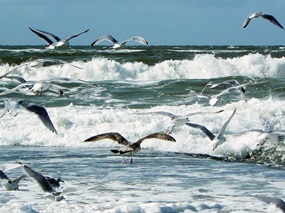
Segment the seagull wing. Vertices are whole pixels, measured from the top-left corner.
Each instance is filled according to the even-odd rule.
[[[173,114],[169,112],[163,111],[157,111],[155,112],[150,112],[147,114],[151,113],[149,114],[156,114],[169,117],[169,118],[173,119],[179,116]]]
[[[45,34],[49,35],[54,38],[57,42],[58,42],[62,40],[57,36],[51,33],[37,29],[36,30],[38,31]]]
[[[260,14],[259,16],[270,21],[270,22],[283,29],[284,29],[282,25],[276,20],[276,18],[271,15],[267,14]]]
[[[267,204],[273,204],[278,208],[282,210],[282,212],[285,212],[285,203],[282,199],[271,197],[264,196],[263,196],[256,195],[251,197],[254,197],[259,200]]]
[[[45,42],[46,40],[48,44],[51,45],[53,44],[53,41],[46,36],[36,31],[31,28],[29,28],[29,29],[41,38],[45,40]]]
[[[173,142],[177,142],[176,141],[173,137],[168,134],[164,133],[160,133],[161,132],[157,133],[153,133],[143,138],[142,138],[135,143],[136,144],[140,144],[142,142],[146,139],[152,139],[150,138],[164,140]]]
[[[8,75],[13,72],[16,71],[21,67],[25,65],[26,64],[21,64],[15,67],[9,71],[0,76],[0,79],[7,76]]]
[[[32,85],[31,83],[23,83],[11,89],[7,89],[7,90],[0,93],[0,96],[3,95],[9,94],[14,92],[18,90],[19,89],[27,87],[29,88],[33,86]]]
[[[9,180],[9,179],[5,173],[1,170],[0,171],[0,179],[5,180]]]
[[[33,105],[28,103],[29,102],[25,100],[21,100],[17,103],[19,104],[23,107],[27,109],[29,111],[34,113],[38,115],[39,118],[45,126],[47,128],[53,132],[57,134],[57,132],[45,108],[37,105]]]
[[[15,80],[23,84],[24,83],[27,81],[22,77],[20,76],[6,76],[2,78],[12,79],[10,80]]]
[[[223,136],[226,128],[234,115],[236,111],[236,109],[235,109],[228,120],[224,123],[219,132],[217,137],[219,138],[219,137]]]
[[[215,135],[204,126],[202,125],[192,123],[189,122],[185,124],[191,127],[196,128],[197,128],[204,132],[210,139],[211,140],[213,140],[215,137]]]
[[[142,37],[138,36],[134,36],[134,37],[129,38],[122,42],[121,43],[123,46],[126,42],[131,41],[135,41],[142,44],[148,45],[148,41],[146,40]]]
[[[118,42],[115,38],[110,35],[106,35],[108,36],[103,36],[96,40],[90,45],[93,46],[101,42],[106,40],[114,44],[117,44]]]
[[[22,179],[26,177],[26,175],[22,175],[12,181],[13,183],[17,183],[18,184]]]
[[[24,172],[36,182],[37,182],[42,189],[43,191],[53,193],[54,191],[53,189],[46,179],[43,175],[35,171],[29,167],[25,165],[23,165],[22,168]]]
[[[59,95],[63,95],[63,91],[61,90],[64,88],[55,84],[52,84],[51,82],[49,89],[49,90],[59,94]]]
[[[247,27],[251,20],[251,18],[247,17],[245,21],[244,22],[242,27],[245,28]]]
[[[73,35],[64,40],[64,41],[68,41],[76,37],[89,31],[89,29],[86,30],[81,32]]]
[[[223,112],[225,110],[218,110],[220,111],[212,112],[197,112],[189,113],[183,116],[184,117],[189,117],[200,114],[214,114]]]
[[[89,138],[84,141],[85,142],[93,142],[105,139],[110,139],[116,142],[118,142],[118,143],[126,146],[130,144],[129,141],[128,141],[120,134],[116,132],[112,132],[108,133],[105,133],[94,136]]]
[[[246,28],[249,23],[250,22],[252,18],[256,18],[260,16],[261,12],[257,12],[250,14],[246,19],[243,24],[243,28]]]

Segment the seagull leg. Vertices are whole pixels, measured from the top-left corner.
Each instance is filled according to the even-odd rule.
[[[133,159],[131,155],[130,164],[133,164]]]
[[[166,134],[171,134],[175,126],[175,125],[170,128],[172,129],[169,128],[167,129]],[[169,129],[170,129],[170,130],[169,131]]]
[[[125,162],[125,157],[123,157],[122,164],[126,163]]]

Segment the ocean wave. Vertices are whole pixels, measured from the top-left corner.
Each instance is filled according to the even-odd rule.
[[[53,65],[36,68],[29,67],[29,62],[22,63],[22,66],[13,66],[6,64],[2,64],[0,67],[0,75],[1,75],[14,68],[16,68],[14,74],[18,74],[30,80],[49,79],[49,78],[64,77],[74,78],[91,81],[114,80],[137,81],[146,81],[176,79],[204,79],[217,78],[231,76],[241,76],[267,78],[281,78],[285,77],[285,58],[275,58],[269,55],[264,55],[257,53],[253,54],[248,54],[240,57],[228,58],[224,58],[218,57],[213,54],[196,54],[193,59],[179,60],[165,60],[152,65],[148,65],[142,62],[119,62],[114,59],[109,59],[101,57],[96,57],[86,61],[78,60],[61,65]],[[82,68],[83,69],[78,69],[72,66],[74,65]]]
[[[109,140],[88,144],[82,142],[87,138],[106,132],[118,132],[125,136],[129,141],[135,141],[151,133],[165,131],[172,125],[172,121],[167,117],[146,113],[157,111],[167,111],[176,114],[186,114],[190,112],[205,111],[214,112],[222,109],[226,111],[213,115],[199,115],[190,117],[191,122],[204,125],[214,133],[218,133],[221,126],[228,118],[234,109],[238,110],[227,128],[226,135],[227,141],[223,144],[213,151],[208,138],[199,130],[186,126],[176,127],[173,132],[173,136],[176,140],[176,143],[169,143],[162,141],[146,141],[141,145],[145,149],[157,150],[165,152],[192,153],[203,154],[207,155],[229,157],[236,160],[247,159],[257,162],[270,163],[278,165],[283,165],[285,161],[283,157],[284,147],[284,141],[277,142],[268,140],[263,146],[257,146],[261,141],[261,136],[264,132],[252,131],[249,130],[257,129],[266,131],[273,130],[279,131],[285,129],[285,124],[282,119],[285,114],[283,107],[284,102],[271,99],[265,100],[252,99],[246,102],[242,101],[234,103],[228,104],[222,107],[204,107],[198,104],[192,105],[170,106],[158,106],[147,109],[128,109],[117,107],[113,108],[100,107],[96,106],[82,107],[71,105],[64,107],[47,108],[48,112],[57,130],[58,135],[51,132],[43,126],[37,116],[29,112],[22,111],[15,117],[6,115],[0,119],[0,128],[2,129],[0,145],[5,146],[52,146],[75,147],[115,147],[117,144]],[[278,150],[278,152],[269,152],[273,149]],[[271,106],[269,109],[262,106]]]

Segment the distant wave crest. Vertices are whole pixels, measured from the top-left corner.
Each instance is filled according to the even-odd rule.
[[[159,62],[154,65],[148,65],[142,62],[118,62],[114,59],[98,58],[93,58],[88,61],[79,61],[69,62],[72,64],[80,67],[83,69],[78,69],[72,66],[68,63],[63,65],[55,65],[38,68],[30,68],[26,66],[23,66],[16,70],[14,74],[17,73],[30,80],[49,79],[47,78],[63,77],[76,78],[91,81],[114,80],[149,81],[155,80],[180,79],[205,79],[232,76],[242,76],[268,78],[281,78],[285,77],[285,58],[275,58],[269,55],[264,55],[257,53],[253,54],[248,54],[240,57],[228,58],[223,58],[217,57],[213,54],[197,54],[193,59],[181,60],[166,60]],[[0,75],[15,67],[13,67],[6,64],[0,66]]]

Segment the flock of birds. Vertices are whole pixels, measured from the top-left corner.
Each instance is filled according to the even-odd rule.
[[[61,39],[57,36],[51,33],[37,29],[28,28],[38,36],[43,39],[48,43],[47,49],[54,49],[57,47],[65,46],[69,45],[69,40],[70,40],[76,37],[89,31],[89,29],[86,30],[73,35],[65,39]],[[138,36],[134,36],[129,38],[124,41],[120,42],[110,35],[106,35],[108,36],[103,36],[93,42],[92,42],[91,46],[93,46],[102,42],[106,40],[114,44],[113,47],[113,49],[118,49],[124,46],[125,46],[128,41],[135,41],[139,43],[147,45],[149,44],[147,40],[146,40],[142,37]],[[55,41],[54,42],[47,36],[51,36]]]
[[[38,36],[43,39],[48,43],[47,49],[54,49],[57,47],[65,46],[69,45],[69,41],[74,38],[78,37],[78,36],[88,32],[90,30],[88,29],[73,35],[65,39],[62,39],[52,33],[37,29],[33,29],[29,27],[30,30]],[[102,42],[106,40],[112,43],[113,43],[113,49],[118,49],[126,45],[126,43],[130,41],[134,41],[148,46],[149,42],[147,40],[140,36],[134,36],[120,42],[110,35],[106,35],[108,36],[103,36],[91,43],[91,47]],[[271,15],[260,12],[256,12],[249,15],[244,22],[242,27],[245,29],[253,18],[262,18],[267,20],[279,27],[283,29],[284,29],[282,25],[276,20],[276,18]],[[51,38],[53,38],[56,41],[51,41],[53,40]],[[49,38],[48,36],[52,37]]]
[[[142,138],[135,142],[131,142],[126,139],[118,132],[111,132],[95,135],[83,141],[86,142],[95,142],[100,140],[109,139],[123,146],[122,148],[110,150],[115,154],[130,155],[130,163],[133,163],[132,155],[140,151],[142,141],[149,139],[157,139],[175,143],[175,139],[170,135],[176,126],[184,125],[201,130],[212,142],[213,151],[220,145],[226,141],[225,134],[226,129],[236,112],[235,109],[226,121],[222,125],[218,134],[214,134],[206,127],[200,124],[191,123],[188,117],[198,114],[221,113],[223,110],[216,112],[199,112],[182,115],[175,115],[171,113],[162,111],[143,113],[138,114],[155,114],[169,117],[174,124],[165,133],[161,132],[153,133]],[[53,195],[56,202],[65,199],[63,195],[55,190],[64,180],[47,177],[36,171],[24,164],[18,163],[19,167],[23,170],[24,174],[13,180],[9,179],[2,169],[0,172],[0,177],[3,188],[8,191],[13,190],[18,190],[20,181],[27,176],[37,182],[42,190]],[[7,113],[17,117],[20,109],[24,108],[30,112],[36,114],[47,129],[56,134],[58,133],[50,118],[47,111],[44,107],[30,103],[26,100],[12,101],[5,101],[5,108],[0,118]],[[12,92],[22,87],[28,87],[29,90],[33,91],[35,95],[41,95],[42,92],[48,89],[54,90],[60,94],[61,92],[59,88],[55,88],[51,80],[36,82],[28,82],[20,76],[9,76],[16,68],[0,76],[0,79],[5,78],[16,80],[22,83],[18,87],[13,89]],[[51,33],[42,30],[29,28],[34,33],[48,43],[48,49],[53,49],[61,46],[68,45],[69,41],[74,38],[89,31],[89,29],[71,36],[65,39],[61,39],[57,36]],[[222,89],[222,92],[212,97],[210,101],[211,106],[217,103],[218,97],[234,89],[239,90],[242,94],[245,93],[245,89],[248,84],[241,84],[235,80],[230,80],[221,83],[215,84],[211,82],[205,86],[201,93],[208,87],[212,89]],[[110,35],[103,36],[91,43],[91,47],[105,40],[112,42],[114,44],[113,48],[116,49],[123,47],[129,41],[135,41],[142,44],[148,45],[148,42],[143,38],[139,36],[135,36],[121,42],[118,41]],[[275,25],[283,29],[282,25],[271,15],[258,12],[248,15],[243,25],[245,29],[253,18],[262,18],[268,20]],[[274,204],[285,213],[285,202],[281,199],[257,195],[252,196],[264,202]],[[46,61],[43,59],[39,59],[29,66],[40,66]],[[0,95],[8,94],[10,91],[3,91]],[[272,136],[274,132],[267,132],[268,137]],[[52,37],[55,41],[54,43],[48,36]],[[68,79],[60,79],[63,80],[70,80]],[[82,68],[74,66],[79,69]],[[122,162],[124,164],[124,157]]]

